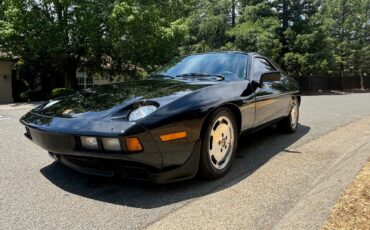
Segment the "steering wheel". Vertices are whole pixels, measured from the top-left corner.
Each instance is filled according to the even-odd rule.
[[[230,71],[222,71],[224,72],[220,73],[220,75],[225,77],[226,78],[238,78],[238,76],[234,73]]]

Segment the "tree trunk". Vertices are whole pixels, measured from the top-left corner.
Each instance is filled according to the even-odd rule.
[[[77,89],[77,81],[76,77],[77,65],[74,63],[69,63],[67,62],[64,69],[64,71],[65,69],[64,76],[65,87],[71,89]]]
[[[341,4],[340,8],[341,12],[340,23],[341,21],[340,36],[340,44],[343,45],[345,35],[344,34],[345,32],[343,27],[347,16],[346,5],[347,1],[342,1]],[[342,45],[340,48],[340,55],[342,58],[341,62],[339,66],[340,70],[340,89],[343,90],[344,88],[344,81],[343,79],[344,75],[344,71],[345,67],[343,61],[346,57],[345,56],[345,51]]]
[[[289,25],[289,10],[288,6],[289,2],[286,0],[284,0],[282,4],[283,4],[282,7],[282,43],[283,48],[282,49],[282,55],[283,55],[289,51],[288,47],[288,43],[286,38],[284,34],[284,32],[288,29]]]
[[[236,5],[235,0],[232,0],[232,7],[231,18],[231,22],[233,28],[236,24]]]

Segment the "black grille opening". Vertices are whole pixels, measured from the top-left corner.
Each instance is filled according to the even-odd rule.
[[[139,163],[127,161],[97,158],[89,157],[72,156],[68,155],[62,155],[58,157],[60,157],[67,161],[71,164],[85,168],[101,171],[111,172],[115,175],[120,177],[139,180],[150,180],[149,174],[156,171],[155,169],[145,165]]]

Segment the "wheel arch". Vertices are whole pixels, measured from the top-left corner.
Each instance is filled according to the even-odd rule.
[[[240,134],[241,130],[242,119],[241,112],[238,106],[232,103],[227,103],[223,104],[210,110],[206,116],[206,117],[203,122],[200,135],[202,137],[205,131],[206,131],[207,125],[210,119],[211,119],[211,114],[212,116],[213,112],[221,108],[226,108],[230,109],[234,116],[236,120],[238,134]]]

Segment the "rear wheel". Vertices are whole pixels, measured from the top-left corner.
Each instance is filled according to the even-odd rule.
[[[281,130],[288,133],[293,133],[297,130],[299,117],[299,103],[298,98],[294,97],[292,103],[292,107],[289,116],[285,118],[277,123],[277,127]]]
[[[220,108],[213,113],[208,121],[209,123],[202,135],[202,149],[200,161],[200,172],[202,176],[208,179],[214,179],[219,178],[225,175],[230,168],[236,152],[238,135],[237,131],[236,120],[233,114],[230,109],[226,108]]]

